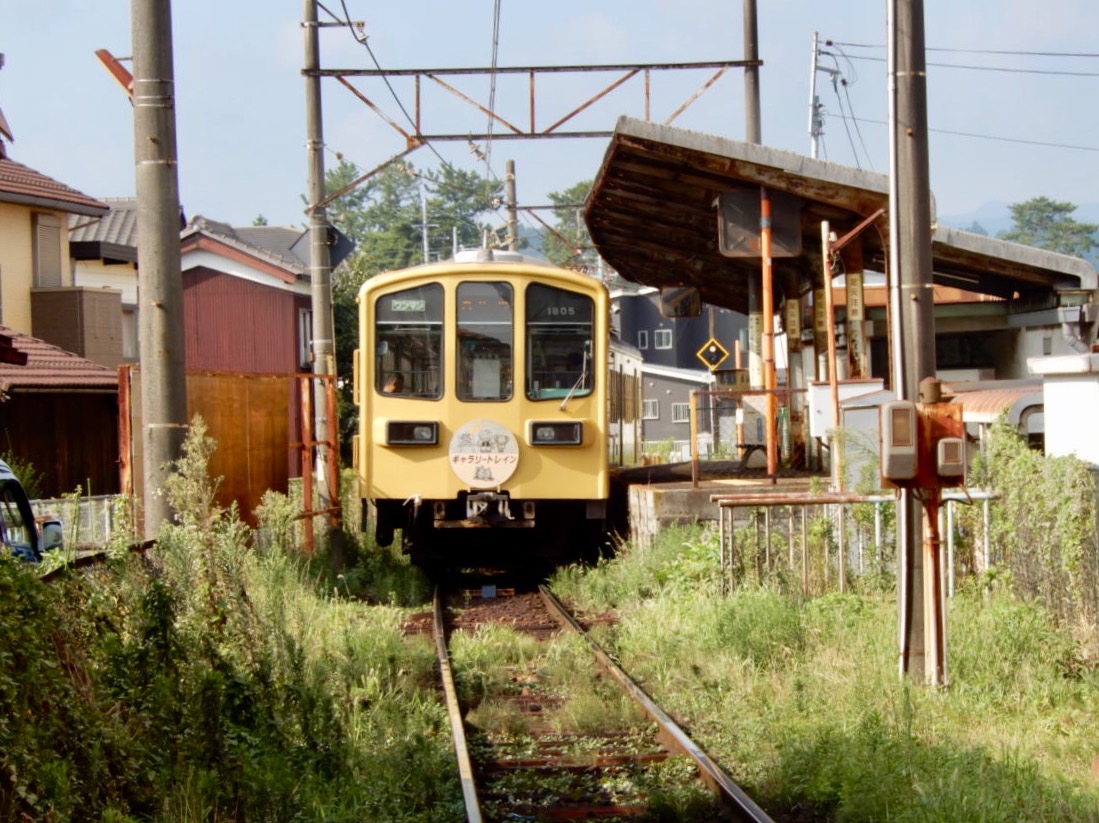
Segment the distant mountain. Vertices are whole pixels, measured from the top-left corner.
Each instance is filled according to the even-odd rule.
[[[983,229],[986,234],[993,236],[1010,229],[1013,224],[1011,217],[1008,203],[1001,201],[990,201],[969,212],[949,215],[938,215],[936,220],[939,224],[966,231],[974,231],[978,228]]]

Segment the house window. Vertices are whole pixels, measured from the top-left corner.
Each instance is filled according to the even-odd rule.
[[[299,326],[298,330],[299,362],[303,370],[309,370],[312,359],[312,309],[301,308],[298,312],[298,320]]]
[[[34,218],[34,285],[39,288],[62,286],[61,235],[61,221],[56,215],[35,213]]]
[[[643,399],[642,404],[642,420],[654,420],[659,419],[659,400],[655,399]]]
[[[640,330],[638,333],[638,348],[644,350],[649,348],[649,335],[647,330]]]
[[[680,402],[672,403],[672,421],[675,423],[688,423],[690,420],[690,407],[689,403]]]
[[[123,305],[122,312],[121,332],[122,336],[122,358],[127,361],[139,361],[138,311],[135,305]]]
[[[669,329],[657,329],[654,333],[654,343],[656,349],[671,349],[673,345],[672,331]]]

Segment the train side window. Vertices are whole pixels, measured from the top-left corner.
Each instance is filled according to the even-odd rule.
[[[502,282],[471,282],[461,282],[457,289],[457,396],[462,401],[506,401],[512,397],[514,303],[512,285]]]
[[[583,396],[590,394],[593,388],[594,372],[592,360],[594,324],[594,300],[585,294],[540,284],[530,284],[526,292],[526,395],[533,400]]]
[[[444,289],[436,283],[380,295],[375,302],[375,328],[374,349],[375,365],[374,383],[376,391],[390,395],[433,399],[441,396],[443,384],[441,372]]]

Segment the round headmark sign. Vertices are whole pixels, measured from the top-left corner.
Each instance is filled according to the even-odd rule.
[[[508,480],[517,468],[519,456],[518,443],[515,437],[506,427],[495,421],[480,419],[468,422],[456,431],[449,444],[449,459],[452,470],[459,479],[470,487],[476,489],[487,489],[497,487]]]

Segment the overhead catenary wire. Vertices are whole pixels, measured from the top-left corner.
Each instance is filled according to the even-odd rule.
[[[489,94],[487,132],[488,137],[485,150],[485,164],[491,169],[492,135],[493,135],[497,76],[497,65],[500,36],[501,0],[494,0],[493,29],[491,55],[490,86]]]
[[[352,19],[345,0],[340,0],[342,16],[335,13],[318,1],[318,7],[324,11],[332,20],[345,26],[355,40],[365,48],[376,69],[380,72],[384,71],[368,41],[368,37]],[[499,40],[499,26],[501,14],[501,0],[495,0],[493,35],[492,74],[492,82],[490,94],[489,111],[494,111],[495,102],[496,74]],[[488,126],[489,141],[484,151],[471,142],[469,150],[485,163],[488,179],[496,183],[502,182],[500,177],[491,166],[491,140],[493,120],[490,115]],[[415,129],[416,124],[386,75],[383,72],[382,77],[388,90],[409,124]],[[441,163],[451,165],[439,152],[430,141],[424,139],[424,143]],[[492,211],[501,218],[502,204],[494,201]],[[521,211],[520,216],[529,228],[535,228],[526,213]],[[337,157],[343,159],[343,153],[337,153]]]
[[[352,20],[346,5],[346,0],[340,0],[343,11],[343,17],[337,15],[318,1],[318,6],[335,21],[346,26],[353,38],[365,48],[376,68],[382,72],[382,68],[369,43],[368,36],[364,33],[356,35],[356,25]],[[386,86],[408,123],[415,128],[415,120],[409,113],[403,102],[390,82],[388,77],[383,74],[382,76]],[[440,162],[447,162],[430,142],[425,141],[425,145],[433,152]]]

